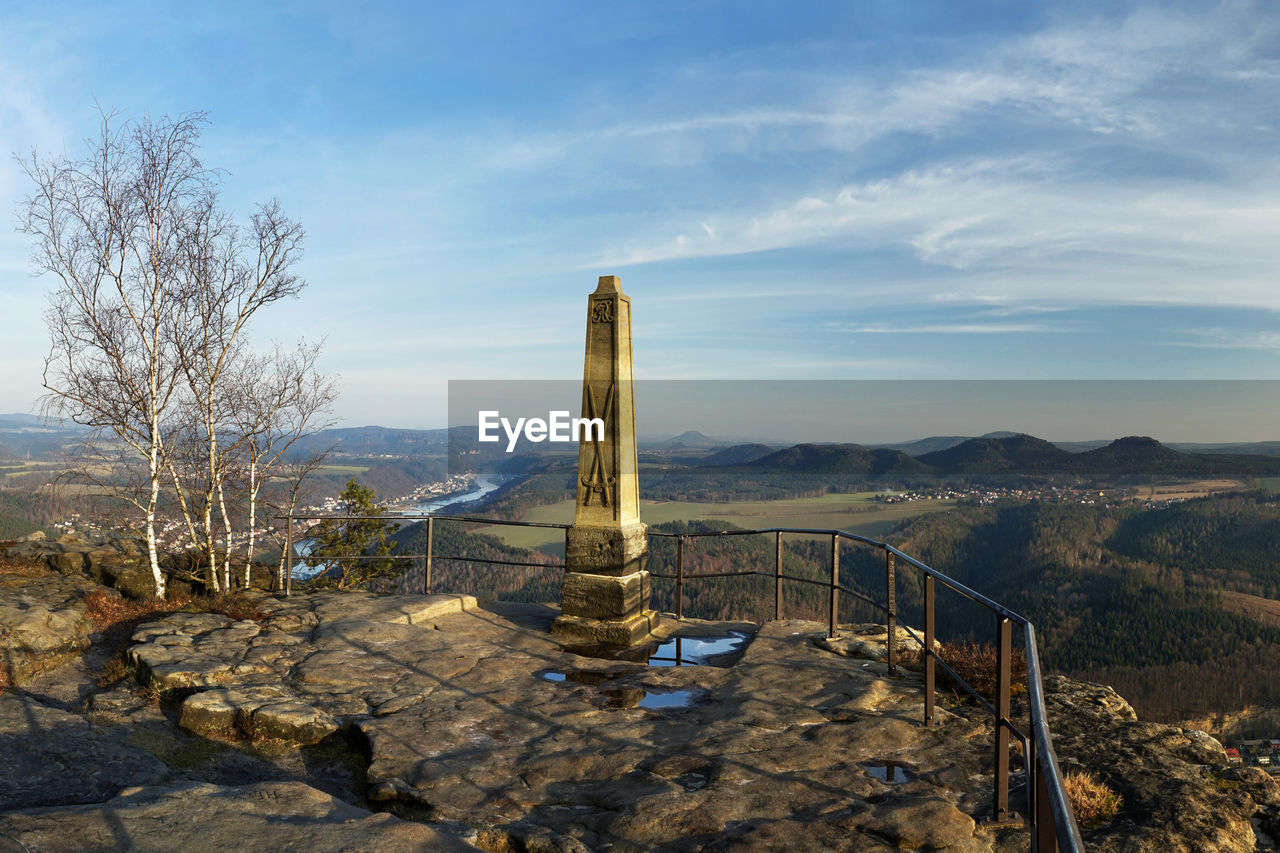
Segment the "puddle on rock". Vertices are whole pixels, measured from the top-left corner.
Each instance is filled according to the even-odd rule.
[[[702,637],[686,636],[675,636],[659,643],[620,649],[616,647],[589,645],[566,646],[565,651],[581,656],[623,661],[643,662],[651,666],[712,666],[726,668],[734,665],[738,661],[754,634],[750,632],[734,630],[723,634]]]
[[[621,648],[615,646],[586,644],[587,645],[567,645],[563,647],[564,651],[580,656],[608,660],[646,663],[652,646],[637,646]]]
[[[604,707],[612,710],[633,708],[658,709],[680,708],[692,706],[697,691],[688,689],[673,689],[629,687],[613,687],[600,690],[607,699]]]
[[[732,631],[724,635],[705,637],[688,637],[676,636],[658,645],[649,653],[648,662],[650,666],[668,666],[705,665],[723,667],[732,666],[739,659],[752,635],[742,631]]]
[[[589,685],[597,685],[629,675],[645,671],[645,667],[635,666],[615,666],[602,671],[573,669],[561,669],[547,668],[535,671],[534,676],[542,680],[560,683],[567,682]]]
[[[667,708],[688,707],[693,704],[695,691],[691,690],[659,690],[651,688],[646,691],[646,696],[638,702],[638,707],[645,708]]]
[[[868,762],[861,763],[860,766],[875,778],[888,784],[902,784],[914,780],[916,776],[908,770],[908,766],[900,762],[889,760],[884,761]]]

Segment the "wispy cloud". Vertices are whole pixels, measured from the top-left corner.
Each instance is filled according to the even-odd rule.
[[[875,325],[833,324],[835,330],[848,333],[869,334],[935,334],[958,335],[1019,334],[1032,334],[1065,332],[1069,329],[1039,324],[989,323],[941,323],[939,324],[883,324]]]
[[[1023,269],[1031,280],[1048,264],[1060,265],[1046,288],[1029,279],[1020,287],[1022,298],[1192,302],[1215,299],[1224,303],[1278,305],[1280,294],[1271,286],[1280,251],[1273,235],[1280,230],[1280,187],[1265,181],[1232,189],[1174,180],[1116,183],[1074,181],[1064,164],[1020,158],[1011,160],[982,160],[908,172],[893,179],[846,186],[826,196],[806,196],[779,208],[748,216],[726,213],[711,222],[711,228],[684,231],[663,243],[637,246],[603,256],[596,263],[634,265],[686,258],[725,256],[803,246],[905,249],[926,263],[964,270],[980,266],[1001,271],[1004,283],[1010,270]],[[1064,270],[1077,277],[1072,292],[1055,291]],[[1161,280],[1134,267],[1172,275]]]
[[[1169,346],[1228,350],[1265,351],[1280,353],[1280,332],[1261,331],[1220,328],[1187,329],[1185,333],[1191,335],[1190,339],[1170,341],[1164,343]]]

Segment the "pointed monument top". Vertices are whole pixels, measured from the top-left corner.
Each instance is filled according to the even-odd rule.
[[[622,294],[622,290],[620,284],[620,278],[617,276],[599,276],[597,289],[593,295],[604,294]]]

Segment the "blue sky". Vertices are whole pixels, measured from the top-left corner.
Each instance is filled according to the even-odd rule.
[[[80,153],[96,126],[95,101],[130,116],[208,110],[205,162],[225,169],[223,203],[242,217],[273,194],[308,230],[304,297],[259,319],[258,340],[326,337],[325,368],[342,376],[338,416],[346,425],[443,426],[447,379],[573,378],[581,373],[584,301],[600,274],[617,274],[634,301],[636,376],[654,379],[1280,379],[1280,87],[1280,8],[1268,3],[686,3],[6,3],[0,10],[0,152]],[[31,411],[47,342],[39,317],[54,282],[29,276],[27,237],[0,227],[0,289],[9,323],[1,342],[0,411]],[[27,180],[8,157],[0,161],[0,211],[13,220]],[[1255,438],[1280,438],[1263,424]]]

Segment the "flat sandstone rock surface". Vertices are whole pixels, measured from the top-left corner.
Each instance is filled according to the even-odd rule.
[[[108,733],[95,730],[81,715],[47,707],[29,697],[14,693],[5,693],[0,696],[0,811],[41,806],[98,802],[113,796],[125,786],[154,784],[168,776],[168,769],[147,752],[127,744]]]
[[[767,623],[734,653],[713,658],[733,666],[662,666],[574,653],[548,634],[558,609],[543,605],[478,605],[469,596],[378,596],[362,593],[316,593],[283,600],[263,597],[261,621],[236,621],[220,615],[177,613],[140,625],[128,653],[138,673],[174,698],[158,706],[125,685],[97,692],[85,703],[51,707],[53,691],[0,693],[0,843],[15,840],[30,850],[202,849],[341,850],[492,850],[565,851],[715,850],[1006,851],[1027,849],[1026,831],[984,825],[991,808],[991,724],[974,706],[939,711],[940,727],[923,729],[920,676],[888,677],[871,630],[847,627],[848,642],[824,644],[824,626],[799,620]],[[1112,825],[1086,829],[1090,850],[1252,850],[1251,814],[1280,814],[1280,788],[1267,775],[1222,773],[1222,783],[1206,782],[1198,765],[1222,765],[1211,737],[1136,721],[1126,703],[1108,689],[1050,678],[1051,716],[1064,765],[1125,769],[1105,773],[1130,803]],[[24,581],[0,594],[17,621],[36,607],[76,622],[74,590]],[[752,626],[667,621],[662,630],[703,638]],[[1022,808],[1015,772],[1011,806]]]
[[[565,651],[548,633],[557,609],[540,605],[475,606],[473,601],[324,593],[262,603],[272,615],[256,628],[204,616],[176,614],[138,629],[131,655],[155,676],[196,690],[181,709],[184,727],[226,727],[232,717],[281,706],[314,729],[298,742],[324,735],[323,720],[356,731],[368,745],[367,795],[374,804],[418,819],[471,827],[486,847],[515,842],[549,849],[686,850],[722,845],[743,849],[897,850],[902,847],[986,851],[1026,842],[1019,831],[989,832],[974,821],[990,809],[990,726],[943,711],[940,728],[920,728],[923,703],[918,675],[887,679],[883,664],[841,657],[815,645],[824,629],[811,622],[771,622],[750,640],[736,666],[660,666],[582,656]],[[907,777],[884,779],[884,762],[898,763]]]
[[[53,808],[0,815],[0,831],[17,840],[28,850],[134,851],[138,853],[223,853],[229,849],[302,853],[339,850],[354,853],[407,853],[421,851],[475,851],[473,846],[421,824],[357,808],[300,783],[282,782],[229,787],[198,783],[172,788],[129,789],[103,804]]]

